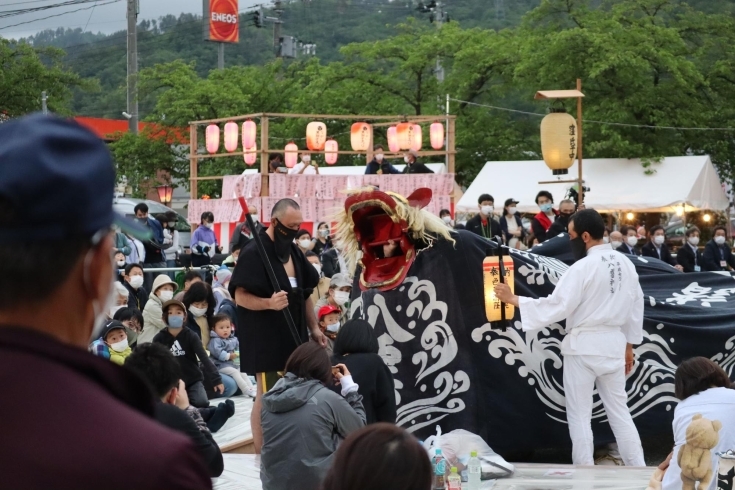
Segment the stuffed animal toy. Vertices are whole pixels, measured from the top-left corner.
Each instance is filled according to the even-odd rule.
[[[711,451],[719,442],[718,432],[722,426],[721,422],[708,420],[700,414],[695,414],[686,431],[686,444],[682,446],[678,454],[677,460],[681,470],[682,490],[695,490],[695,482],[699,482],[698,489],[707,489],[713,477],[713,473]]]

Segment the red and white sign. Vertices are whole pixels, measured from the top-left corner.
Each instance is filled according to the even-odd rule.
[[[239,23],[238,0],[209,0],[209,9],[208,13],[209,23],[209,41],[229,43],[239,43]]]

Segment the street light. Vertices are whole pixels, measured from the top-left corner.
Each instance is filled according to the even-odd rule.
[[[169,185],[161,185],[156,187],[158,194],[160,202],[166,206],[170,204],[172,200],[173,187]]]
[[[628,221],[632,221],[633,220],[635,216],[634,213],[630,212],[628,212],[626,216],[626,217]]]

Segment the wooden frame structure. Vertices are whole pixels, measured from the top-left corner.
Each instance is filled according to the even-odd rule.
[[[452,115],[411,116],[395,115],[386,116],[376,115],[336,115],[314,114],[268,113],[256,113],[239,116],[190,122],[190,169],[191,199],[198,199],[198,180],[222,180],[225,176],[214,176],[198,177],[199,161],[217,158],[243,156],[245,151],[226,152],[211,154],[199,154],[197,127],[213,124],[244,121],[248,119],[259,120],[260,141],[257,152],[260,156],[261,190],[261,197],[267,197],[269,190],[269,164],[268,157],[271,152],[283,153],[285,148],[270,148],[269,143],[269,122],[271,118],[307,119],[312,120],[350,120],[356,122],[363,121],[371,123],[373,127],[385,127],[404,122],[423,124],[441,121],[445,123],[445,144],[443,150],[423,150],[418,152],[419,156],[445,156],[448,173],[454,173],[456,152],[455,141],[455,128],[456,116]],[[335,153],[339,155],[358,155],[365,154],[368,162],[373,158],[372,142],[367,152],[360,152],[349,150],[340,150]],[[324,153],[324,151],[310,151],[306,149],[299,149],[299,153],[314,154]],[[402,155],[402,151],[398,153],[385,152],[386,157]]]

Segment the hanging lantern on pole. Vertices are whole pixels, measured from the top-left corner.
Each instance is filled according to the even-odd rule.
[[[414,124],[412,126],[411,145],[410,149],[416,151],[420,151],[422,147],[422,129],[420,125]]]
[[[325,162],[330,165],[336,164],[338,157],[338,144],[336,140],[330,138],[326,141],[325,146]]]
[[[365,122],[359,122],[353,124],[351,127],[351,144],[353,151],[364,152],[368,150],[370,146],[372,137],[372,129],[371,125]]]
[[[254,148],[256,143],[257,128],[255,122],[249,119],[242,124],[242,140],[243,148],[246,149]]]
[[[247,165],[251,166],[256,163],[257,159],[257,145],[254,143],[252,148],[247,148],[249,149],[244,150],[244,156],[243,154],[244,161]]]
[[[397,126],[390,126],[387,131],[387,137],[389,149],[390,153],[398,153],[400,150],[400,146],[398,142],[397,130]]]
[[[439,122],[436,122],[430,125],[430,137],[431,147],[435,150],[440,150],[444,145],[444,128],[443,124]]]
[[[312,122],[307,125],[306,134],[306,140],[307,148],[312,151],[323,151],[327,138],[326,125],[322,122]]]
[[[239,133],[237,124],[233,122],[227,122],[224,127],[224,145],[227,152],[233,152],[237,149],[238,145]]]
[[[577,155],[577,143],[578,141],[577,124],[574,118],[562,109],[552,109],[551,113],[545,116],[541,123],[540,132],[543,158],[547,166],[553,171],[553,175],[559,175],[568,174],[568,170],[572,165],[574,160]]]
[[[293,141],[288,143],[285,147],[284,162],[287,168],[292,168],[296,165],[298,157],[298,147]]]
[[[219,126],[215,124],[207,125],[206,132],[206,147],[207,151],[211,154],[217,153],[219,148],[220,140],[220,130]]]
[[[396,127],[397,131],[399,150],[411,150],[413,142],[414,125],[406,122],[407,123],[399,123]]]

